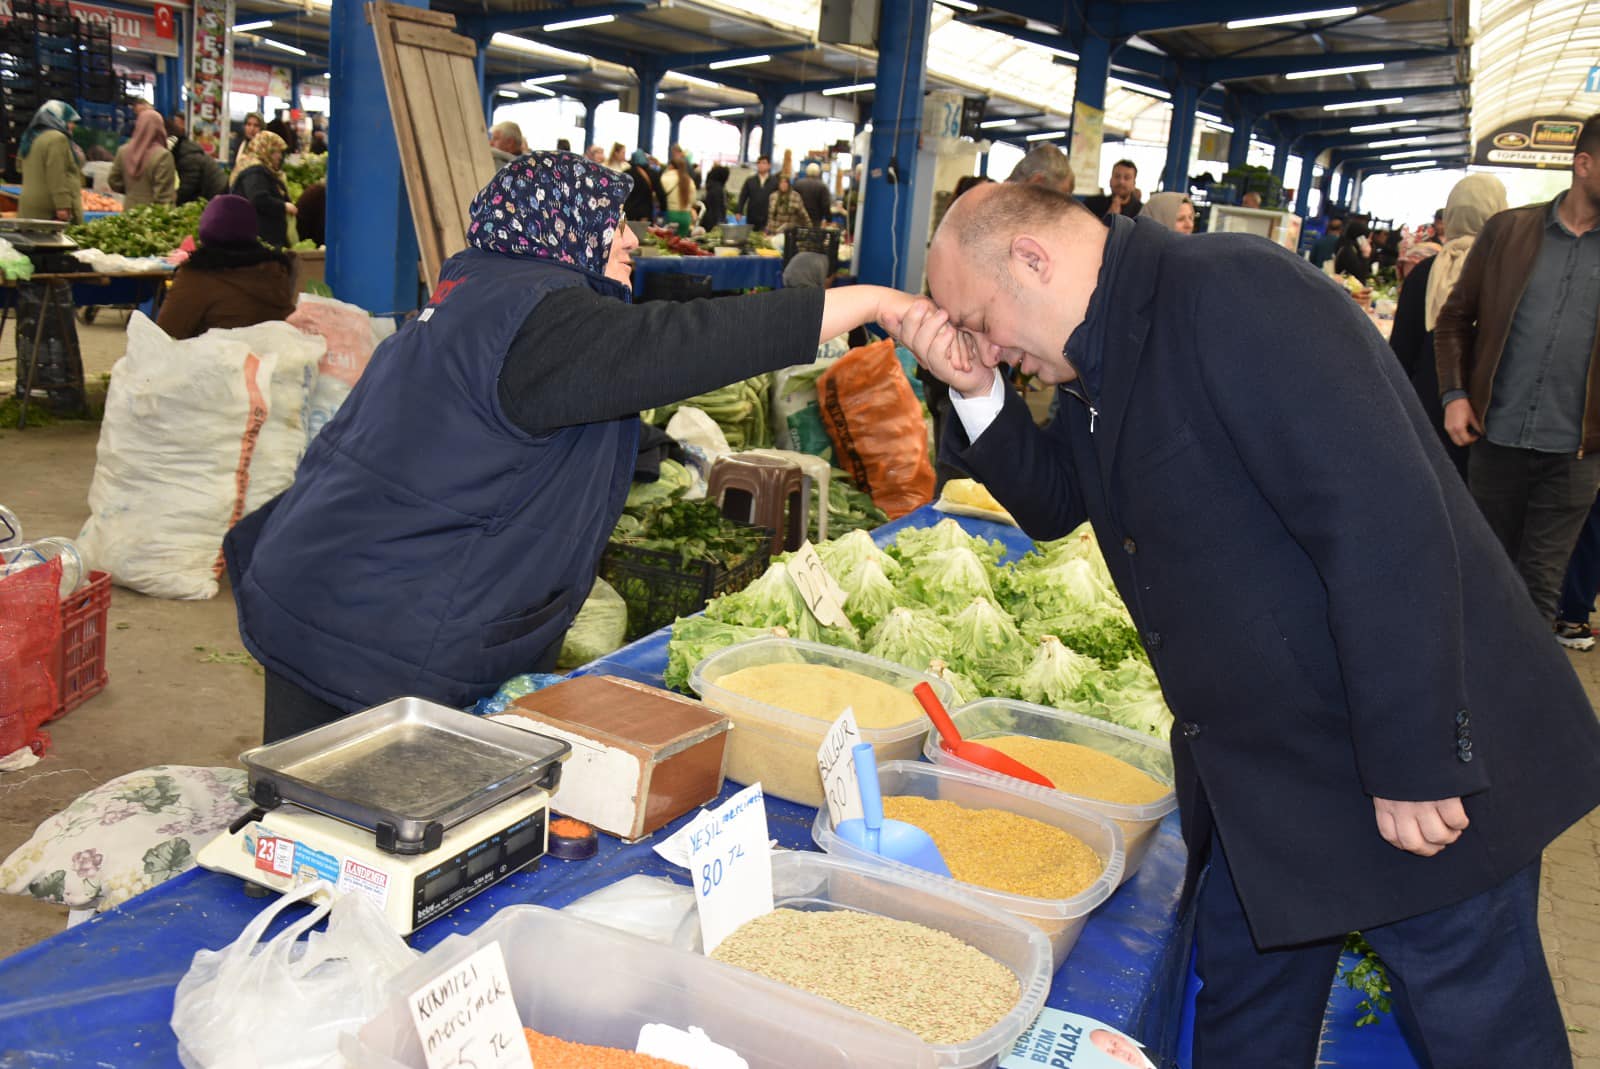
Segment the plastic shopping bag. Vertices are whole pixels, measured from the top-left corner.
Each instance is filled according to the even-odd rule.
[[[870,494],[875,505],[894,520],[931,501],[937,483],[928,450],[927,430],[921,407],[897,358],[893,341],[883,341],[852,350],[821,375],[818,386],[822,420],[836,446],[835,463],[849,473],[858,486]]]
[[[388,925],[378,906],[361,894],[349,893],[297,920],[264,944],[259,941],[274,919],[288,907],[335,889],[325,881],[314,881],[287,894],[261,912],[234,942],[218,950],[200,950],[177,987],[171,1025],[178,1039],[180,1060],[187,1069],[307,1069],[327,1065],[336,1057],[339,1033],[356,1030],[388,1003],[387,983],[418,956]],[[330,921],[325,932],[309,931],[325,917]]]

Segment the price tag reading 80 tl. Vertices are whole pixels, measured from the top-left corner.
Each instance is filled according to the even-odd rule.
[[[787,564],[787,570],[807,607],[820,624],[831,627],[844,627],[849,624],[843,608],[846,595],[828,571],[811,543],[807,540],[792,556]]]
[[[719,809],[703,814],[685,829],[689,845],[689,867],[694,886],[704,948],[709,955],[723,939],[745,923],[773,910],[770,843],[761,784],[754,784],[738,793]]]

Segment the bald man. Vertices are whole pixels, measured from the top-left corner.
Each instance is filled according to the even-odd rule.
[[[1097,217],[1071,199],[1034,185],[1002,184],[975,188],[950,208],[928,254],[930,294],[888,326],[951,389],[956,410],[943,451],[983,482],[1035,539],[1055,539],[1090,519],[1177,719],[1171,738],[1195,911],[1199,975],[1194,1069],[1311,1067],[1343,935],[1360,929],[1406,985],[1404,1004],[1434,1066],[1570,1066],[1565,1030],[1538,938],[1537,913],[1540,850],[1600,802],[1600,723],[1380,337],[1343,292],[1299,258],[1255,236],[1176,236],[1152,221]],[[1043,430],[997,370],[1007,364],[1061,386],[1061,413]]]

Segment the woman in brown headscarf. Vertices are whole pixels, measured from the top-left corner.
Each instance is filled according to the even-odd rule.
[[[246,154],[241,154],[238,170],[233,180],[232,192],[251,201],[257,213],[261,240],[272,247],[283,248],[290,244],[288,236],[288,217],[297,214],[297,207],[289,201],[287,187],[281,169],[287,146],[280,136],[270,131],[263,131],[251,141]]]
[[[164,118],[155,109],[146,109],[138,116],[132,138],[118,149],[109,177],[111,189],[125,194],[124,202],[127,207],[155,204],[176,205],[177,184],[174,157],[165,144],[167,136]]]

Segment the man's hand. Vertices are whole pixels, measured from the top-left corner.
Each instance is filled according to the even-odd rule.
[[[1466,447],[1474,443],[1483,433],[1483,428],[1472,408],[1470,400],[1466,398],[1457,398],[1444,407],[1444,427],[1451,440],[1458,446]]]
[[[1378,829],[1383,839],[1395,847],[1425,857],[1434,856],[1458,839],[1470,823],[1460,798],[1455,797],[1438,801],[1422,802],[1395,801],[1378,798],[1373,799]]]
[[[66,222],[70,222],[72,215],[70,209],[57,209],[54,214],[57,221]]]
[[[286,214],[290,216],[298,216],[298,209],[296,204],[286,202],[285,207]]]
[[[902,314],[887,313],[880,321],[898,341],[912,352],[922,367],[963,395],[976,396],[987,393],[993,386],[995,371],[982,363],[961,333],[949,323],[948,314],[925,298],[916,298]]]

